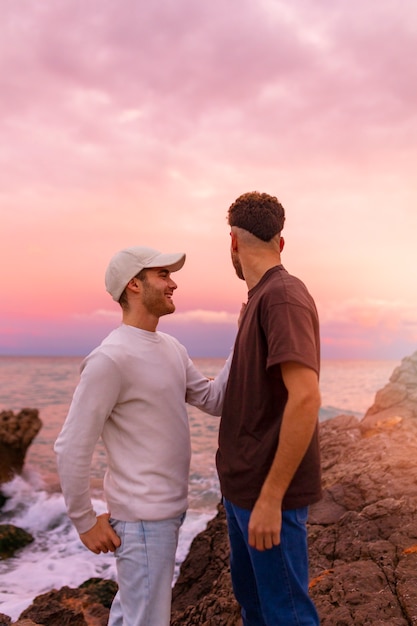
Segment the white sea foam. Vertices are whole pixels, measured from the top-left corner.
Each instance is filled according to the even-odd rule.
[[[30,471],[4,485],[3,494],[9,497],[2,511],[2,521],[24,529],[34,537],[34,541],[20,551],[13,557],[0,562],[0,611],[16,621],[24,609],[28,607],[36,596],[64,586],[77,587],[86,580],[93,577],[116,579],[115,559],[112,554],[95,555],[88,551],[80,541],[77,533],[67,516],[63,496],[57,493],[49,493],[43,489],[42,479],[34,472]],[[180,565],[186,556],[194,536],[204,529],[212,514],[190,509],[181,529],[176,559],[175,580],[178,574]],[[105,512],[105,505],[103,501],[94,498],[93,504],[97,513]]]

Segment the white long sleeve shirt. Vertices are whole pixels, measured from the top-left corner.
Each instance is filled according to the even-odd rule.
[[[188,480],[191,452],[189,426],[186,406],[187,402],[213,415],[220,415],[230,366],[230,356],[216,380],[210,381],[195,368],[184,347],[174,338],[162,332],[149,332],[123,324],[111,333],[82,363],[80,381],[75,391],[67,418],[55,444],[60,480],[69,515],[79,533],[87,532],[97,522],[90,495],[90,470],[94,449],[101,436],[106,450],[108,463],[104,481],[104,490],[109,512],[116,519],[128,521],[165,519],[179,515],[187,509]]]

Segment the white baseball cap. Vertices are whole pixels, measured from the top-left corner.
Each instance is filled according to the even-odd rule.
[[[107,292],[112,296],[113,300],[119,301],[120,297],[130,280],[138,274],[142,269],[147,268],[163,267],[172,272],[179,270],[184,265],[186,256],[185,253],[178,253],[164,254],[154,249],[141,246],[134,246],[122,250],[115,254],[110,261],[105,274],[105,284]]]

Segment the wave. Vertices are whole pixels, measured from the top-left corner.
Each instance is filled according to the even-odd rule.
[[[8,483],[2,486],[2,491],[7,499],[1,511],[1,523],[9,523],[21,528],[32,534],[34,541],[19,551],[11,558],[0,561],[0,612],[11,617],[13,621],[17,620],[22,611],[30,605],[36,596],[64,586],[77,587],[86,580],[92,577],[96,577],[116,580],[115,558],[112,554],[94,555],[83,546],[74,527],[67,516],[63,496],[59,493],[49,493],[39,474],[32,469],[28,469]],[[176,559],[175,580],[178,575],[180,565],[186,556],[193,538],[204,528],[213,515],[190,509],[181,530]],[[105,502],[99,499],[93,499],[93,505],[98,514],[105,512]]]

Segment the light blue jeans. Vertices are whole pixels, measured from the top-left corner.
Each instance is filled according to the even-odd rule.
[[[119,588],[111,607],[108,626],[169,626],[171,609],[172,585],[179,530],[186,514],[184,514],[175,518],[158,521],[127,522],[111,519],[110,523],[121,540],[121,545],[115,552]]]
[[[268,550],[258,551],[248,545],[248,525],[251,511],[238,507],[224,499],[230,543],[231,555],[230,559],[233,588],[237,600],[241,607],[243,626],[319,626],[319,620],[317,612],[308,592],[308,579],[307,523],[308,507],[284,511],[282,517],[281,544]]]

